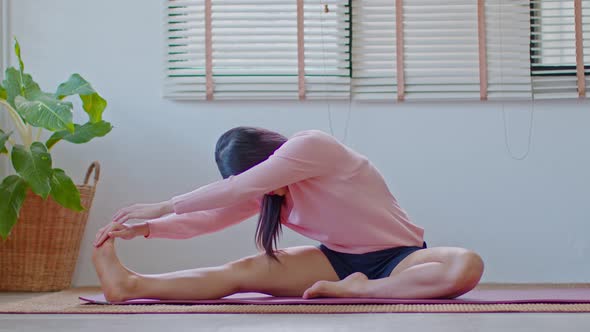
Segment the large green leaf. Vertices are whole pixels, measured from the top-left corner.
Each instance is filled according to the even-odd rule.
[[[101,97],[98,93],[87,95],[81,95],[80,97],[83,102],[83,107],[86,112],[89,116],[90,122],[95,123],[102,121],[102,115],[104,111],[107,106],[107,101]]]
[[[89,122],[81,126],[82,125],[75,124],[75,130],[73,134],[67,131],[60,131],[53,134],[46,142],[46,146],[50,149],[58,142],[62,139],[72,143],[79,144],[86,143],[97,137],[102,137],[109,133],[112,129],[112,125],[108,122],[104,121],[100,121],[102,122],[92,123]]]
[[[5,88],[3,86],[1,81],[0,83],[0,99],[6,100],[7,98],[7,92]]]
[[[14,50],[15,48],[15,53],[17,56],[19,63],[20,72],[24,74],[24,64],[22,60],[21,53],[21,49],[17,39],[15,37],[15,43]]]
[[[32,78],[32,76],[24,72],[24,64],[22,60],[20,46],[15,37],[15,47],[14,47],[19,63],[19,71],[13,67],[7,68],[5,74],[5,78],[3,82],[4,88],[3,87],[4,92],[0,92],[0,96],[4,96],[3,99],[7,100],[12,107],[16,109],[15,100],[16,96],[20,95],[28,99],[31,99],[43,93],[42,92],[39,86]]]
[[[4,239],[6,239],[13,227],[17,221],[19,214],[19,212],[26,195],[27,184],[22,178],[16,175],[12,175],[5,178],[0,185],[0,236]]]
[[[6,91],[6,99],[9,104],[15,109],[14,101],[15,97],[21,94],[21,79],[20,72],[14,68],[10,66],[5,72],[5,78],[3,82],[3,85]]]
[[[72,210],[77,211],[83,211],[84,207],[81,205],[80,194],[76,186],[70,177],[68,177],[62,169],[53,169],[53,173],[51,177],[51,197],[57,202],[61,205]]]
[[[107,105],[107,103],[94,89],[88,81],[78,74],[73,74],[68,80],[59,86],[55,95],[57,98],[62,99],[67,96],[74,95],[79,95],[83,103],[83,108],[89,116],[90,122],[95,123],[102,121],[102,115]]]
[[[73,117],[72,110],[73,106],[72,103],[61,101],[48,94],[40,94],[32,100],[28,100],[19,95],[15,99],[16,110],[24,117],[27,122],[36,127],[41,127],[51,131],[66,130],[74,132],[74,125],[72,121]]]
[[[35,193],[46,199],[51,191],[50,179],[52,175],[52,159],[45,145],[39,142],[35,142],[31,145],[30,150],[21,145],[17,145],[13,147],[11,157],[14,168],[19,175],[21,175],[30,186]]]
[[[34,82],[31,75],[27,74],[20,74],[22,73],[15,68],[11,67],[6,70],[5,74],[5,78],[3,82],[4,87],[6,90],[6,99],[11,106],[16,109],[15,98],[20,95],[28,99],[32,99],[42,94],[42,92],[38,84]]]
[[[83,78],[78,74],[73,74],[66,82],[60,84],[55,95],[57,98],[62,99],[67,96],[76,95],[89,95],[97,92],[92,88],[90,83]]]
[[[8,151],[5,146],[5,144],[12,132],[11,132],[7,134],[5,133],[0,129],[0,154],[7,153],[8,153]]]

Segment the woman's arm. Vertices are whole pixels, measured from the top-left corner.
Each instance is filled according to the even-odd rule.
[[[120,209],[113,217],[112,222],[122,224],[131,219],[141,219],[141,220],[158,218],[160,217],[174,212],[172,200],[169,200],[158,203],[144,204],[136,204]]]
[[[112,222],[100,229],[96,236],[94,245],[99,248],[109,237],[114,238],[121,238],[129,240],[138,236],[143,236],[147,238],[160,238],[183,239],[218,231],[240,222],[256,214],[259,210],[259,204],[257,200],[250,200],[242,203],[227,207],[206,211],[202,211],[179,215],[174,214],[144,222],[128,225],[116,222]]]
[[[339,162],[338,158],[341,148],[329,135],[316,131],[310,131],[289,140],[271,156],[267,160],[238,175],[207,185],[189,193],[172,198],[174,212],[179,215],[195,211],[214,209],[230,205],[234,202],[252,198],[256,196],[261,196],[269,192],[299,181],[329,173]]]
[[[259,212],[259,205],[257,199],[251,199],[238,204],[232,205],[227,207],[210,210],[193,212],[179,215],[173,214],[152,220],[146,222],[148,230],[147,238],[156,238],[185,239],[197,236],[216,232],[245,220]]]

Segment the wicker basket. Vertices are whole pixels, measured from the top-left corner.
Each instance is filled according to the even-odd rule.
[[[80,212],[75,212],[61,206],[51,199],[45,200],[29,191],[21,210],[19,218],[9,237],[6,241],[0,241],[0,291],[51,291],[62,290],[70,287],[73,274],[79,253],[80,244],[85,228],[95,192],[96,185],[100,176],[100,166],[98,162],[93,162],[88,169],[83,185],[77,187],[80,192],[82,204],[87,210]],[[89,179],[94,170],[94,185],[89,185]]]

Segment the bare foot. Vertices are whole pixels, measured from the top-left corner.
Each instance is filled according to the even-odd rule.
[[[93,255],[92,259],[97,273],[100,280],[102,289],[106,299],[110,302],[121,302],[132,298],[134,289],[137,281],[137,276],[125,268],[120,262],[115,251],[113,239],[108,239],[99,247],[94,249]]]
[[[350,275],[344,279],[338,282],[322,281],[318,281],[311,287],[304,292],[303,298],[307,299],[319,297],[363,297],[364,292],[368,279],[363,273],[358,272]]]

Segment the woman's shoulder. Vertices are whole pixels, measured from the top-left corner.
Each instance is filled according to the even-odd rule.
[[[303,157],[307,157],[315,159],[333,158],[345,151],[342,146],[333,136],[319,130],[304,130],[296,133],[288,139],[288,141],[277,151],[279,155],[286,155]]]
[[[320,130],[304,130],[296,133],[288,139],[287,144],[284,144],[295,148],[296,149],[302,148],[306,150],[317,150],[336,149],[342,144],[332,136]]]
[[[320,130],[312,129],[308,130],[300,131],[292,135],[289,139],[290,140],[304,141],[308,141],[316,143],[323,143],[321,142],[330,143],[338,143],[338,141],[332,136]]]

